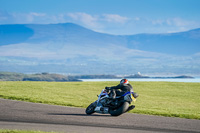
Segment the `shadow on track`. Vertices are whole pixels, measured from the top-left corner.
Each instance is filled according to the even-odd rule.
[[[72,114],[58,113],[48,113],[48,115],[60,115],[73,116],[90,116],[97,117],[95,116],[102,117],[113,117],[108,114],[94,114],[90,115],[84,114]]]

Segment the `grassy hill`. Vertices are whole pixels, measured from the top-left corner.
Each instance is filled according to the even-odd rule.
[[[50,82],[55,81],[63,82],[70,81],[81,81],[79,80],[78,80],[72,77],[62,75],[58,74],[41,73],[35,74],[24,74],[20,73],[4,72],[0,72],[0,81],[52,81]]]

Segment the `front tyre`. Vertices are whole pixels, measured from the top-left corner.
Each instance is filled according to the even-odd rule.
[[[114,110],[110,109],[109,112],[112,116],[118,116],[126,112],[129,107],[129,103],[128,102],[124,102],[119,108]]]
[[[87,115],[90,115],[94,113],[96,111],[94,111],[96,106],[96,102],[95,102],[93,103],[92,103],[87,107],[85,111]]]

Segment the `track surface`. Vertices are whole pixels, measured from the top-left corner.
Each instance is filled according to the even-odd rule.
[[[179,118],[173,118],[154,116],[133,114],[127,113],[117,117],[113,117],[109,115],[94,114],[89,116],[85,114],[85,109],[68,107],[40,104],[25,102],[10,100],[0,99],[0,129],[12,129],[35,130],[46,131],[69,132],[85,132],[89,133],[98,132],[112,132],[118,133],[125,132],[144,133],[159,132],[161,133],[166,132],[177,133],[181,132],[190,133],[196,133],[196,132],[200,133],[200,120],[183,119]]]

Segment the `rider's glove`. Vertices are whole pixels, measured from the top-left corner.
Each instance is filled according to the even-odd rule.
[[[140,96],[136,93],[133,94],[134,98],[138,98],[136,97]]]

